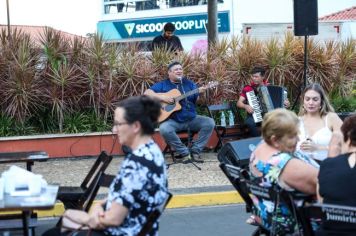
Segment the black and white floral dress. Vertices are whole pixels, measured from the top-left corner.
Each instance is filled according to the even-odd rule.
[[[128,235],[126,236],[136,235],[140,231],[148,216],[156,207],[163,203],[167,195],[167,180],[166,169],[162,153],[158,145],[151,140],[151,141],[139,147],[131,153],[127,154],[122,164],[119,172],[110,186],[107,202],[104,210],[110,209],[113,201],[124,206],[129,210],[128,214],[121,225],[117,227],[110,227],[105,230],[105,233],[109,235]],[[149,235],[151,236],[158,235],[158,221],[154,225],[152,230]]]

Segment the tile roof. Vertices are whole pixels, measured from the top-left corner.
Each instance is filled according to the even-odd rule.
[[[324,16],[319,18],[320,21],[324,21],[341,20],[356,20],[356,6],[352,6],[354,7],[348,8],[347,9],[328,15]]]
[[[10,25],[12,31],[15,27],[18,31],[19,30],[24,33],[29,34],[34,41],[38,43],[40,42],[41,38],[41,33],[42,35],[44,31],[46,27],[47,26],[39,26],[19,25]],[[84,37],[66,32],[59,30],[53,29],[58,32],[59,32],[66,38],[70,40],[72,40],[77,37],[84,38],[86,37]],[[7,30],[7,25],[0,24],[0,31],[4,29]],[[48,27],[52,29],[54,28]]]

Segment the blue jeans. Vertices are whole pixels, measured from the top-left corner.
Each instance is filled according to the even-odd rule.
[[[174,120],[170,119],[160,124],[160,133],[166,142],[179,154],[183,156],[187,155],[191,152],[199,154],[203,149],[208,141],[213,131],[215,124],[214,120],[209,117],[197,115],[193,120],[182,123],[179,123]],[[198,132],[198,138],[192,142],[191,150],[187,149],[189,148],[183,144],[181,140],[177,134],[177,132],[181,131],[185,131],[189,129],[192,132]]]

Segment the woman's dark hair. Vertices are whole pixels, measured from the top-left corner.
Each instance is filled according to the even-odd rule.
[[[160,115],[161,105],[158,100],[145,95],[139,96],[131,97],[121,101],[117,105],[117,107],[123,108],[125,111],[124,119],[130,124],[135,123],[133,122],[139,121],[141,125],[142,129],[142,134],[148,135],[153,133],[158,124],[158,119]]]
[[[169,22],[165,24],[164,27],[164,31],[168,31],[173,32],[175,31],[175,27],[174,24],[173,24]]]
[[[343,132],[344,142],[346,142],[349,138],[350,140],[350,145],[352,146],[356,146],[356,115],[353,115],[346,118],[345,119],[341,128],[342,134]]]

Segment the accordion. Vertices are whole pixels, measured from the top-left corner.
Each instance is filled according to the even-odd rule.
[[[284,88],[280,86],[274,86],[270,85],[266,86],[261,86],[259,87],[257,92],[255,94],[255,91],[246,92],[248,104],[254,109],[254,113],[252,115],[255,122],[256,123],[258,123],[262,121],[263,117],[264,114],[276,108],[283,108],[284,106],[284,101],[286,98],[286,93]]]

